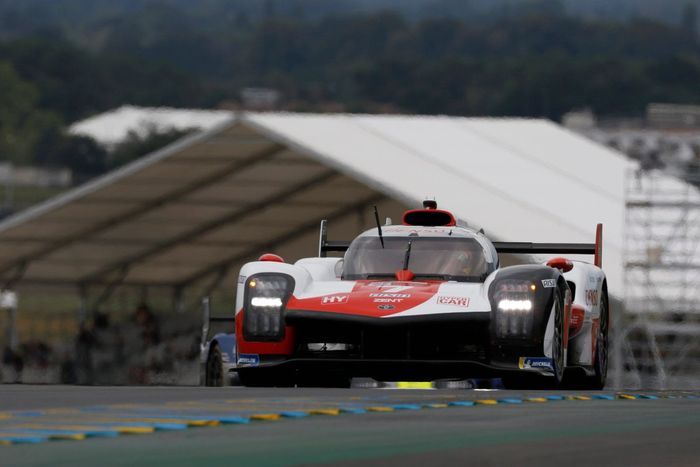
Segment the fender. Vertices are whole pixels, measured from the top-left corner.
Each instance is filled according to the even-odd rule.
[[[577,365],[589,366],[593,364],[597,337],[597,328],[600,322],[600,309],[599,304],[602,299],[606,285],[605,275],[601,269],[594,265],[577,261],[572,261],[573,269],[563,274],[568,284],[572,284],[573,301],[579,311],[579,329],[577,333],[571,337],[571,350],[570,355],[572,364]]]
[[[498,270],[495,277],[489,286],[488,293],[491,306],[491,331],[492,341],[496,344],[504,344],[508,343],[515,344],[525,341],[541,346],[549,317],[551,313],[555,292],[557,288],[566,300],[566,292],[570,294],[568,286],[559,270],[544,265],[528,264],[505,267]],[[529,292],[532,302],[530,325],[521,335],[508,337],[500,336],[496,328],[499,319],[504,312],[499,309],[498,297],[500,286],[510,283],[517,283],[528,284]],[[567,311],[565,308],[565,333],[568,328]]]
[[[236,350],[236,335],[232,333],[218,333],[200,347],[200,385],[205,385],[206,369],[211,350],[216,346],[220,349],[222,361],[222,370],[225,375],[229,375],[229,372],[234,369],[237,363]]]
[[[218,345],[222,356],[222,362],[225,364],[236,364],[236,337],[234,333],[219,333],[214,336],[210,342],[207,351],[214,345]]]

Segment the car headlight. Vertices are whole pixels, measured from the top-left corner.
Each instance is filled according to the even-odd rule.
[[[246,281],[245,290],[243,332],[245,340],[258,341],[274,341],[281,340],[284,336],[284,328],[283,311],[294,289],[294,279],[290,276],[283,274],[259,274],[252,276]]]
[[[501,338],[521,338],[530,336],[534,318],[533,308],[536,285],[530,281],[516,280],[504,280],[495,284],[493,295],[494,302],[496,306],[495,321],[496,337]]]

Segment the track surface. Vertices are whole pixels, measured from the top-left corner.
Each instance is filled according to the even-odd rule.
[[[391,464],[414,465],[560,465],[575,466],[636,465],[700,465],[700,399],[689,399],[682,393],[669,392],[656,395],[676,397],[653,400],[575,400],[390,411],[253,422],[242,425],[227,425],[80,441],[55,441],[33,445],[0,446],[0,466],[153,465],[181,466],[188,465],[384,465]],[[246,414],[348,407],[383,407],[415,404],[420,405],[482,399],[520,399],[555,394],[539,392],[444,390],[373,390],[205,388],[120,388],[48,386],[0,386],[0,412],[33,411],[44,414],[60,407],[59,418],[97,406],[114,415],[123,411],[166,410],[183,412],[204,410]],[[583,394],[558,392],[563,395]]]

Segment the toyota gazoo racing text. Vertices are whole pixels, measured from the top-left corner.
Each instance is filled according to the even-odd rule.
[[[369,377],[382,381],[421,381],[441,379],[501,378],[506,387],[555,386],[563,385],[600,390],[605,384],[607,369],[609,312],[606,278],[601,268],[602,225],[598,225],[594,244],[493,243],[480,232],[457,224],[451,212],[437,209],[435,201],[426,201],[423,208],[404,213],[402,225],[378,225],[349,243],[326,241],[326,221],[322,221],[319,257],[302,259],[290,265],[270,253],[241,267],[238,283],[233,348],[229,352],[229,367],[237,372],[242,384],[253,386],[285,386],[296,385],[347,386],[352,377]],[[499,267],[499,253],[595,255],[594,264],[556,257],[543,264],[527,264]],[[346,251],[343,258],[325,257],[327,251]]]

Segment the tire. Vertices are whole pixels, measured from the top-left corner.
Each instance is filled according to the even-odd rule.
[[[224,386],[224,381],[222,357],[221,352],[218,345],[214,344],[212,347],[207,358],[206,367],[205,386],[216,387]]]
[[[597,390],[601,390],[605,387],[607,376],[609,362],[608,358],[609,340],[608,342],[609,328],[609,302],[606,290],[602,291],[600,305],[600,322],[597,339],[595,359],[593,367],[595,374],[590,376],[586,377],[585,382],[586,389]]]
[[[563,298],[559,288],[555,288],[552,313],[555,313],[554,318],[554,326],[552,344],[552,348],[553,378],[552,385],[555,389],[561,387],[564,381],[565,367],[564,337],[565,333],[564,312],[564,307]]]

